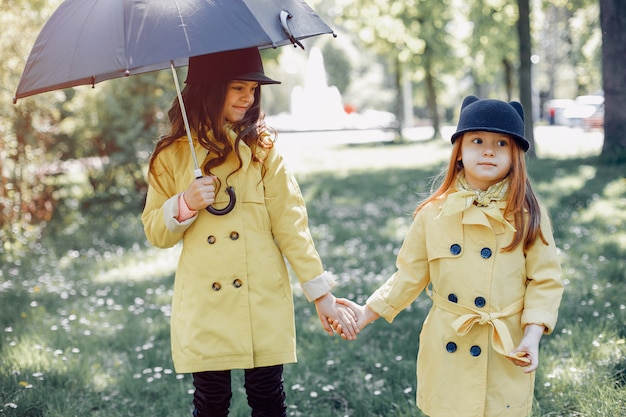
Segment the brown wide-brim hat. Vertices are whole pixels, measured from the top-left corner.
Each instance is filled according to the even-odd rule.
[[[280,82],[267,77],[264,73],[261,57],[257,47],[243,49],[233,50],[191,57],[190,56],[186,84],[234,80],[255,81],[261,84],[280,84]]]

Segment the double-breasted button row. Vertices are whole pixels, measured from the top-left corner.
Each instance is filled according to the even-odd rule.
[[[476,307],[481,308],[485,307],[486,303],[486,299],[483,296],[479,296],[475,298],[474,303]],[[447,297],[448,301],[449,301],[453,303],[458,303],[458,298],[456,294],[452,293],[449,293]]]
[[[233,287],[238,288],[242,287],[243,285],[243,281],[240,279],[235,279],[232,283]],[[219,282],[214,282],[211,287],[214,291],[220,291],[222,287],[221,283]]]
[[[240,236],[238,232],[234,231],[232,231],[229,236],[230,239],[234,241],[239,239]],[[217,238],[213,235],[209,235],[207,239],[207,243],[213,245],[211,244],[215,244],[217,242]]]
[[[459,255],[462,251],[462,246],[456,243],[450,246],[450,253],[455,256]],[[482,248],[480,252],[480,256],[485,259],[489,259],[492,255],[492,251],[490,248],[486,247]]]
[[[478,357],[481,353],[482,351],[480,347],[476,345],[473,345],[469,350],[470,355],[474,357]],[[458,347],[456,343],[451,341],[446,344],[445,348],[447,352],[452,353],[456,352]]]

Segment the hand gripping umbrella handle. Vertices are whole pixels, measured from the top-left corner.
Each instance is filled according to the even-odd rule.
[[[174,64],[174,61],[170,61],[170,66],[172,71],[178,99],[185,127],[189,145],[194,165],[194,174],[196,179],[200,178],[203,176],[197,160],[192,137],[186,112]],[[207,205],[206,210],[210,213],[216,215],[224,215],[230,212],[234,208],[236,201],[236,196],[233,187],[229,186],[225,191],[229,194],[230,200],[226,207],[222,209],[216,209]]]
[[[234,189],[231,185],[225,189],[228,194],[230,199],[226,207],[222,209],[217,209],[211,206],[207,206],[206,209],[211,214],[220,216],[227,214],[232,211],[236,203],[236,197]]]

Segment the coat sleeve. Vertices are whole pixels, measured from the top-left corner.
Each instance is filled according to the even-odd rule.
[[[398,254],[396,262],[396,272],[378,289],[370,296],[366,303],[372,310],[390,322],[404,309],[412,303],[426,287],[430,281],[428,258],[425,239],[425,233],[423,211],[420,211],[414,219]]]
[[[551,333],[554,329],[557,320],[559,308],[564,288],[561,278],[561,268],[549,218],[547,211],[542,206],[541,211],[541,231],[547,242],[547,246],[539,237],[526,251],[526,272],[528,281],[524,299],[524,308],[522,316],[522,326],[529,324],[537,324],[545,326],[547,333]]]
[[[184,233],[196,220],[197,215],[180,223],[177,219],[179,212],[178,200],[181,190],[177,189],[174,170],[175,159],[167,149],[159,154],[155,162],[155,171],[158,175],[149,174],[149,186],[145,206],[141,217],[147,239],[153,245],[160,248],[168,248],[173,246],[181,240]]]
[[[320,257],[315,247],[308,225],[308,216],[304,199],[297,181],[287,168],[282,157],[275,146],[269,153],[265,163],[265,175],[263,181],[265,189],[265,202],[270,218],[273,235],[282,253],[286,257],[300,282],[304,293],[309,301],[316,299],[330,291],[337,284],[330,274],[324,270]]]

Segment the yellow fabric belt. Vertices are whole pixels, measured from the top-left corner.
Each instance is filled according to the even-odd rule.
[[[522,311],[524,304],[523,298],[508,306],[501,311],[489,313],[481,311],[449,301],[433,291],[430,295],[433,301],[434,305],[448,312],[460,316],[450,324],[458,336],[465,336],[472,328],[475,324],[484,325],[488,324],[492,326],[492,343],[495,351],[504,356],[521,361],[530,362],[527,358],[510,354],[515,349],[509,330],[501,318],[512,316]]]

